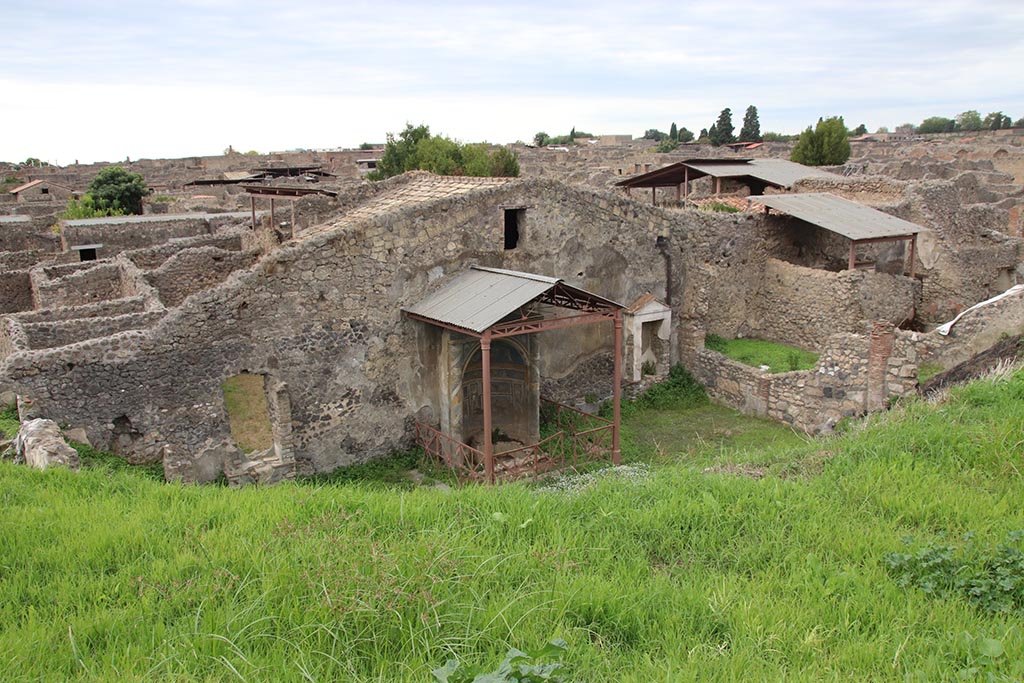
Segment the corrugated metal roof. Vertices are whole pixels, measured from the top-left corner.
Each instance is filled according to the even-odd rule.
[[[828,193],[810,193],[804,194],[769,195],[756,197],[757,202],[853,240],[908,236],[925,231],[923,227],[877,210]]]
[[[480,333],[551,289],[558,283],[560,279],[518,272],[474,267],[458,276],[448,284],[415,304],[402,310],[427,318]]]
[[[835,177],[834,175],[817,169],[781,159],[755,159],[745,163],[741,162],[729,164],[685,163],[691,168],[709,176],[722,178],[750,176],[781,187],[790,187],[798,180],[809,177]]]
[[[616,186],[633,187],[659,187],[680,185],[688,177],[691,181],[707,176],[719,178],[753,177],[779,187],[790,187],[798,180],[809,177],[835,177],[835,175],[815,168],[780,159],[744,159],[726,158],[724,159],[689,159],[618,182]]]

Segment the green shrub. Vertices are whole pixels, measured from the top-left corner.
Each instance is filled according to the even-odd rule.
[[[728,213],[739,213],[740,209],[730,204],[717,201],[712,201],[710,202],[706,202],[700,205],[701,210],[713,212]]]

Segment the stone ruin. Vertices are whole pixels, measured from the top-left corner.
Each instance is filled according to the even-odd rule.
[[[798,183],[793,191],[830,191],[924,226],[915,278],[889,272],[892,245],[865,250],[872,267],[844,271],[846,245],[797,221],[760,212],[714,213],[689,204],[655,207],[610,188],[622,175],[677,160],[639,143],[566,152],[528,150],[523,157],[524,178],[513,179],[444,178],[417,172],[373,184],[359,181],[355,154],[343,173],[316,181],[335,195],[295,198],[293,212],[253,212],[240,185],[186,186],[191,179],[239,170],[179,159],[158,173],[175,209],[133,218],[61,221],[54,232],[17,204],[0,224],[0,388],[18,399],[22,420],[41,417],[80,431],[90,444],[136,463],[162,463],[167,479],[268,483],[365,461],[410,445],[412,420],[437,424],[449,401],[435,363],[442,334],[402,315],[401,311],[473,264],[549,275],[627,306],[625,381],[632,383],[663,375],[676,361],[687,365],[715,397],[750,413],[766,415],[812,433],[830,429],[841,418],[883,408],[889,398],[914,392],[921,361],[959,358],[1019,321],[1019,303],[1008,301],[961,325],[961,331],[942,339],[928,330],[957,312],[1024,279],[1019,213],[1023,192],[1018,179],[969,154],[942,154],[943,146],[906,160],[887,146],[868,151],[827,178]],[[538,335],[529,342],[542,392],[565,403],[611,395],[611,338],[605,329],[576,328]],[[813,370],[768,376],[703,348],[707,333],[789,342],[822,354]],[[237,376],[256,376],[262,386],[271,438],[265,449],[243,450],[232,435],[223,385]],[[1008,163],[1021,157],[1020,146],[1001,140]],[[53,174],[71,187],[85,185],[65,170]],[[293,178],[269,182],[287,188],[301,182]],[[543,163],[543,155],[564,155],[566,161]]]

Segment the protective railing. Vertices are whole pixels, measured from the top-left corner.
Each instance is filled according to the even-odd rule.
[[[594,461],[609,459],[612,451],[613,423],[608,420],[553,401],[542,400],[542,421],[558,430],[537,443],[494,453],[494,471],[496,480],[512,480],[526,476],[538,477],[545,472],[578,467]],[[472,482],[486,482],[486,470],[484,453],[445,434],[436,428],[417,421],[415,425],[415,440],[439,466],[452,469],[461,483]]]

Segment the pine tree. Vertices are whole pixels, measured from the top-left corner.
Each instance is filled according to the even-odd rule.
[[[739,141],[750,142],[762,142],[762,137],[760,131],[759,119],[757,109],[754,105],[750,105],[746,110],[744,117],[743,124],[739,136]]]
[[[717,146],[730,144],[736,141],[734,133],[734,128],[731,117],[731,108],[724,108],[721,112],[715,125],[717,131],[718,139]]]
[[[710,143],[714,146],[718,146],[721,144],[716,124],[712,124],[708,130],[708,138]]]
[[[669,135],[669,139],[673,141],[678,141],[678,129],[676,123],[672,122],[670,129]]]

